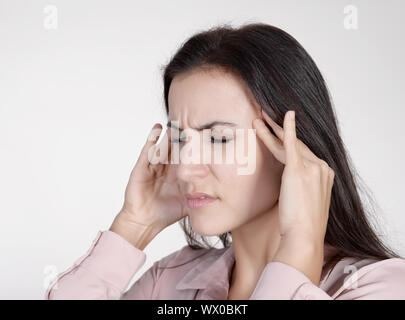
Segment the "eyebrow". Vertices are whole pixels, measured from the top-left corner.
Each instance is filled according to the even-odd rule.
[[[214,122],[207,123],[199,127],[195,128],[196,130],[200,131],[206,129],[210,129],[213,127],[220,125],[229,126],[234,127],[238,125],[236,124],[231,122],[221,121],[212,121]],[[169,120],[167,124],[167,128],[168,127],[174,128],[178,130],[182,131],[184,130],[177,127],[177,126],[173,124],[171,120]]]

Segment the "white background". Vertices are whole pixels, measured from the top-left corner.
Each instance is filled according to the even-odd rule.
[[[125,188],[132,168],[154,122],[165,124],[161,73],[160,67],[167,63],[179,45],[194,33],[220,23],[228,23],[234,26],[249,22],[264,22],[280,27],[294,36],[307,50],[321,69],[331,91],[344,141],[359,173],[372,192],[380,207],[379,220],[388,242],[403,255],[405,239],[405,221],[403,189],[405,155],[403,138],[404,98],[404,5],[402,1],[268,1],[207,0],[203,1],[44,1],[0,0],[0,211],[1,215],[0,246],[0,299],[43,299],[50,270],[62,272],[87,251],[98,230],[106,230],[121,207]],[[146,249],[147,260],[130,283],[136,281],[155,261],[184,246],[186,241],[179,225],[175,224],[161,232]],[[343,26],[346,5],[355,5],[358,10],[358,30],[348,30]],[[58,10],[58,25],[56,30],[44,28],[44,7],[54,4]]]

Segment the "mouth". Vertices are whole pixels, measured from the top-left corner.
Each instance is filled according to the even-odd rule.
[[[188,208],[193,209],[201,208],[206,206],[216,201],[219,198],[211,196],[205,193],[193,193],[191,194],[186,194],[187,204]]]

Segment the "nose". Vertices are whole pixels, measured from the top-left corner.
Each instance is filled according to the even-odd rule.
[[[205,164],[185,164],[180,162],[177,168],[177,178],[182,181],[187,182],[192,182],[196,180],[197,179],[202,179],[208,175],[209,171],[208,166]]]
[[[204,153],[202,145],[198,143],[198,139],[193,141],[187,142],[184,147],[180,147],[180,152],[178,160],[177,171],[177,178],[182,181],[187,182],[192,182],[197,179],[201,179],[205,177],[209,174],[209,168],[206,161],[204,161]]]

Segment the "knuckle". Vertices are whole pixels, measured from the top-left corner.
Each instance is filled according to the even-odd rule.
[[[313,176],[319,176],[321,172],[321,168],[318,164],[312,163],[310,163],[308,167],[309,169],[310,174]]]
[[[320,166],[322,170],[326,171],[330,168],[329,167],[325,160],[321,159],[320,162]]]
[[[257,134],[261,136],[262,137],[266,137],[268,134],[268,129],[265,127],[261,127],[256,129]]]

